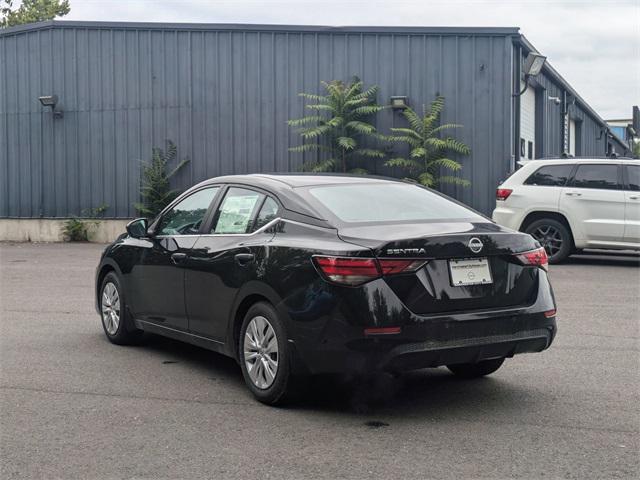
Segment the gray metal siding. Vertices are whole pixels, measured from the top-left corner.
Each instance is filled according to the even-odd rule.
[[[547,97],[558,97],[562,100],[565,90],[570,97],[572,92],[564,85],[553,79],[549,73],[544,71],[535,78],[535,88],[540,89],[543,98],[536,106],[542,105],[544,109],[543,142],[543,157],[561,156],[563,143],[562,134],[563,122],[562,105],[557,105]],[[606,155],[606,137],[603,130],[606,125],[602,120],[597,118],[585,108],[580,105],[580,100],[569,106],[569,117],[581,122],[580,136],[575,139],[580,145],[580,157],[600,157]],[[624,154],[627,150],[626,145],[615,139],[610,139],[619,154]],[[526,57],[523,53],[522,63]]]
[[[511,37],[504,33],[391,33],[365,29],[361,32],[314,31],[188,29],[73,27],[65,26],[0,34],[0,156],[0,217],[65,217],[102,204],[109,204],[108,217],[129,217],[135,214],[132,204],[138,200],[140,161],[149,159],[152,148],[171,138],[179,147],[179,156],[191,158],[191,164],[177,178],[177,188],[184,188],[204,178],[233,173],[299,170],[304,156],[287,151],[301,140],[286,124],[286,120],[304,115],[304,103],[297,92],[318,92],[320,80],[345,79],[356,73],[368,84],[380,85],[379,101],[386,103],[391,95],[408,95],[410,104],[418,110],[440,93],[447,97],[443,121],[465,125],[455,134],[472,148],[472,155],[463,159],[463,176],[473,181],[471,188],[446,188],[447,192],[486,213],[493,209],[493,188],[510,168],[510,63]],[[57,93],[65,118],[56,120],[38,101],[38,96]],[[381,131],[404,124],[401,116],[388,109],[377,117]],[[402,175],[384,167],[380,161],[368,164],[371,173]]]

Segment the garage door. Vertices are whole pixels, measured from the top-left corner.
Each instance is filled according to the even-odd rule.
[[[576,124],[575,120],[570,119],[568,129],[569,127],[569,154],[573,156],[577,155],[576,154]]]
[[[520,157],[524,160],[535,159],[535,119],[536,101],[535,88],[529,87],[521,97],[521,113],[520,117],[521,127],[521,134]],[[521,86],[524,87],[524,82]]]

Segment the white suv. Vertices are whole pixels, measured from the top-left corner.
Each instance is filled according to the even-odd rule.
[[[535,160],[521,163],[522,167],[515,172],[498,187],[496,194],[496,207],[493,213],[493,220],[500,225],[529,233],[546,248],[550,263],[558,263],[577,250],[587,248],[640,250],[640,161],[625,159],[607,160],[566,158],[559,160]]]

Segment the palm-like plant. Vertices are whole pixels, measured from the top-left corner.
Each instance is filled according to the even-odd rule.
[[[440,138],[443,131],[462,127],[457,124],[440,124],[440,115],[444,107],[444,97],[438,96],[431,104],[428,112],[425,107],[421,118],[412,108],[407,108],[402,112],[409,124],[408,128],[391,128],[392,135],[384,137],[390,141],[405,143],[409,145],[409,158],[393,158],[384,163],[388,166],[404,168],[407,172],[409,177],[428,187],[436,187],[444,183],[466,186],[470,185],[470,181],[454,175],[462,169],[462,165],[457,161],[446,157],[451,152],[467,156],[470,152],[469,146],[451,137]],[[442,175],[441,170],[448,170],[449,174]]]
[[[376,127],[367,121],[368,117],[386,108],[375,103],[377,85],[363,91],[363,81],[355,77],[351,83],[345,83],[341,81],[321,82],[327,95],[320,95],[301,93],[299,95],[315,103],[306,104],[306,108],[315,112],[302,118],[289,120],[288,124],[293,127],[297,127],[297,131],[306,143],[288,149],[293,152],[318,151],[317,159],[303,165],[303,169],[315,172],[336,171],[358,173],[367,172],[362,168],[358,168],[357,160],[364,157],[375,158],[383,158],[384,154],[381,150],[365,147],[364,138],[378,136]]]
[[[134,207],[143,215],[153,218],[179,195],[180,191],[171,188],[170,181],[189,161],[188,157],[182,160],[171,171],[167,172],[168,166],[176,161],[177,153],[177,146],[170,140],[166,140],[166,149],[156,148],[152,148],[152,158],[150,163],[142,165],[142,174],[140,196],[141,194],[142,202],[134,204]]]

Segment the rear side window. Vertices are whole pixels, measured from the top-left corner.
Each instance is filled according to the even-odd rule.
[[[333,185],[309,188],[309,193],[323,208],[343,222],[348,223],[373,222],[393,222],[450,219],[479,219],[483,217],[468,209],[420,186],[400,183],[381,183],[361,184]]]
[[[544,166],[540,168],[530,176],[527,179],[524,183],[525,185],[548,186],[565,186],[574,167],[571,163],[564,165],[554,165]]]
[[[610,189],[614,190],[619,188],[618,181],[618,165],[592,164],[583,164],[578,166],[572,186],[578,188],[603,189]]]
[[[640,165],[626,165],[628,181],[628,189],[634,191],[640,191]]]
[[[248,233],[249,226],[252,219],[264,196],[261,194],[252,190],[235,187],[231,187],[227,192],[223,201],[216,214],[215,225],[211,233],[220,234],[241,234]]]
[[[275,219],[278,211],[278,204],[271,197],[267,197],[264,202],[257,217],[253,227],[252,232],[262,227],[274,219]]]

